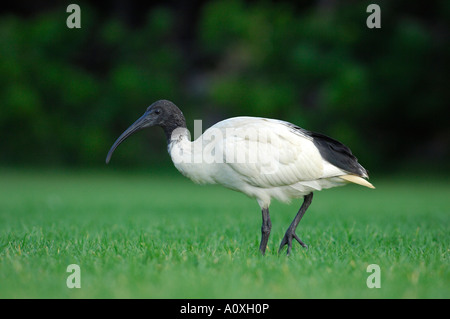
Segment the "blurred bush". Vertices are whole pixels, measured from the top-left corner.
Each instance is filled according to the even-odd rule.
[[[229,116],[250,115],[280,118],[332,136],[349,145],[364,165],[372,169],[402,167],[412,161],[445,164],[449,157],[450,137],[447,112],[449,100],[448,80],[450,51],[448,41],[449,1],[428,2],[425,10],[415,3],[382,1],[382,29],[366,28],[366,7],[371,2],[321,1],[301,5],[287,2],[223,0],[206,2],[193,2],[189,10],[180,5],[151,5],[141,10],[118,11],[118,6],[108,8],[82,4],[82,29],[69,29],[64,25],[67,14],[61,4],[25,15],[23,10],[2,11],[0,19],[0,132],[2,136],[0,162],[7,165],[22,164],[68,165],[103,165],[106,153],[116,137],[154,101],[163,98],[173,100],[185,113],[190,129],[194,118],[203,118],[207,125]],[[158,130],[148,130],[121,146],[124,150],[115,154],[114,164],[127,166],[166,162],[164,139]]]

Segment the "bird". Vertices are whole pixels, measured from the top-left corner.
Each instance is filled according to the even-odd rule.
[[[169,154],[177,170],[195,183],[204,184],[219,184],[225,187],[242,193],[257,200],[262,214],[261,239],[259,249],[261,254],[265,255],[272,226],[269,209],[272,199],[288,203],[294,199],[303,199],[303,203],[285,233],[278,250],[279,255],[287,245],[287,255],[291,254],[294,239],[304,248],[309,248],[296,233],[296,228],[313,200],[313,192],[352,183],[371,188],[375,188],[369,181],[368,171],[361,165],[348,147],[331,137],[304,129],[294,124],[281,120],[258,117],[241,116],[222,120],[206,130],[192,142],[183,112],[170,100],[158,100],[149,106],[141,117],[140,117],[120,135],[111,147],[106,158],[106,165],[110,162],[112,154],[121,143],[134,133],[148,127],[158,126],[163,129],[167,142]]]

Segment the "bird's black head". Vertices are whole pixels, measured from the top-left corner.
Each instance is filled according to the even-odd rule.
[[[180,109],[173,103],[167,100],[159,100],[150,105],[142,116],[120,135],[113,145],[108,153],[105,163],[109,163],[113,152],[124,140],[134,133],[144,128],[154,126],[158,126],[162,127],[169,143],[173,131],[179,127],[186,128],[186,124],[185,119]]]
[[[141,116],[145,118],[146,123],[144,127],[155,126],[159,126],[163,128],[169,128],[186,127],[185,119],[181,111],[175,104],[170,101],[166,100],[159,100],[150,105],[147,109],[143,116]]]

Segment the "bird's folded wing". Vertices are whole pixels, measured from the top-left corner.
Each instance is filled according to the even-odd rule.
[[[242,118],[233,130],[228,130],[228,134],[224,134],[223,145],[224,162],[232,168],[245,182],[258,187],[273,187],[291,185],[303,181],[309,181],[327,177],[323,173],[330,174],[325,170],[326,166],[317,148],[309,137],[294,132],[281,121],[251,118],[246,123]],[[342,174],[340,170],[336,168],[336,172],[331,172],[331,174]]]

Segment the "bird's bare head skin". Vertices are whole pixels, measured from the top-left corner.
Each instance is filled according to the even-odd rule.
[[[150,105],[142,116],[132,124],[129,128],[124,131],[114,143],[110,149],[106,158],[106,163],[108,164],[115,149],[126,139],[134,133],[147,127],[158,126],[162,127],[166,135],[167,139],[169,142],[172,132],[179,127],[186,128],[185,118],[179,108],[173,103],[167,100],[159,100]]]

